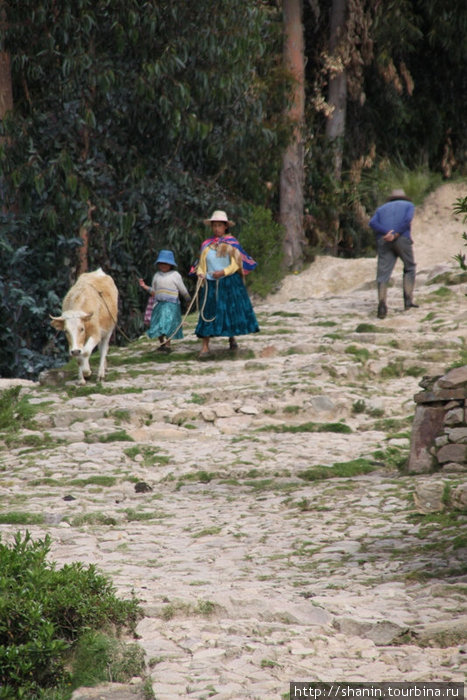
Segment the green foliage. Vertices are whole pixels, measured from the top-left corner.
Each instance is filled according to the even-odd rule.
[[[372,472],[379,468],[378,464],[374,462],[360,457],[359,459],[351,460],[347,462],[338,462],[331,466],[318,465],[299,472],[297,476],[306,481],[312,481],[333,478],[347,478]]]
[[[262,204],[270,194],[266,182],[277,182],[281,159],[281,147],[287,136],[282,120],[286,80],[276,56],[282,41],[278,10],[244,0],[227,0],[220,5],[209,3],[148,3],[141,0],[98,0],[64,4],[55,13],[49,0],[5,2],[4,48],[10,52],[15,111],[0,124],[3,211],[0,217],[0,348],[0,373],[33,377],[41,367],[56,364],[63,356],[65,343],[47,324],[48,313],[58,313],[61,299],[76,275],[81,230],[89,231],[89,269],[100,266],[114,277],[120,292],[119,324],[127,337],[140,334],[144,299],[137,283],[137,277],[151,278],[158,248],[173,248],[182,274],[187,272],[204,233],[202,220],[214,208],[224,208],[237,219],[247,205]]]
[[[277,290],[279,284],[283,276],[283,246],[284,231],[283,226],[274,221],[270,210],[257,206],[248,208],[245,214],[246,221],[242,226],[239,236],[242,245],[258,264],[257,268],[246,278],[247,285],[250,291],[263,297]]]
[[[459,214],[463,215],[463,223],[465,224],[467,220],[467,195],[466,197],[457,199],[453,208],[455,214]],[[464,253],[459,253],[455,257],[463,271],[467,271],[467,265],[465,259],[466,257]],[[461,235],[464,242],[464,246],[467,245],[467,233],[465,232]]]
[[[33,417],[39,409],[39,406],[30,404],[28,396],[24,394],[20,397],[21,389],[20,385],[6,389],[0,393],[0,431],[5,432],[15,432],[22,428],[34,429]]]
[[[112,625],[133,628],[142,612],[135,600],[121,600],[116,597],[111,583],[92,566],[86,568],[78,562],[59,569],[46,561],[51,542],[49,537],[33,542],[28,532],[24,537],[18,532],[11,547],[0,543],[0,698],[27,698],[31,700],[42,697],[46,689],[64,690],[73,685],[73,679],[68,670],[70,658],[85,633]]]
[[[0,513],[0,524],[21,525],[25,525],[44,524],[44,516],[41,514],[35,514],[27,512],[15,511],[4,511]]]
[[[355,359],[364,364],[367,362],[370,356],[370,353],[368,349],[351,345],[346,348],[345,351],[348,354],[353,355]]]
[[[416,206],[422,204],[427,195],[442,183],[442,174],[431,171],[425,166],[416,165],[411,167],[401,162],[385,159],[374,167],[362,173],[362,178],[358,188],[358,197],[373,208],[385,202],[390,192],[396,188],[402,188]]]
[[[91,631],[83,634],[77,643],[72,665],[73,687],[92,686],[105,682],[126,683],[133,677],[142,675],[145,666],[143,649],[136,644],[124,644],[113,637],[95,631]]]

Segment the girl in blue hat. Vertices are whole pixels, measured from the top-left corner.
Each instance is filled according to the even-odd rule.
[[[177,267],[172,250],[161,250],[155,263],[157,270],[154,276],[150,287],[146,285],[143,279],[139,279],[140,286],[148,292],[156,300],[152,312],[147,336],[152,339],[158,337],[160,344],[158,351],[171,352],[170,341],[171,337],[178,339],[183,338],[181,319],[180,295],[189,303],[190,296],[178,271],[173,268]]]

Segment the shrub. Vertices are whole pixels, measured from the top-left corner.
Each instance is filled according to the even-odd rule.
[[[242,225],[241,230],[238,235],[242,246],[258,263],[257,268],[246,278],[248,287],[251,292],[264,298],[278,287],[283,275],[283,256],[282,245],[284,234],[283,226],[274,221],[270,210],[258,206],[249,208],[246,212],[246,223]]]
[[[48,536],[43,540],[32,541],[30,535],[17,533],[11,548],[0,542],[0,698],[25,698],[32,700],[42,697],[46,689],[56,689],[64,698],[73,684],[73,673],[68,671],[74,653],[84,633],[113,626],[118,630],[124,628],[133,629],[142,612],[135,599],[122,601],[116,597],[111,582],[92,565],[86,568],[79,562],[57,569],[45,560],[52,542]]]

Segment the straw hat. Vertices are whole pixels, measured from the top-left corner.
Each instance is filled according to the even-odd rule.
[[[393,189],[390,195],[389,196],[387,201],[400,200],[406,200],[410,201],[410,198],[408,197],[403,189]]]
[[[214,221],[218,221],[226,223],[229,226],[234,226],[235,222],[229,220],[225,211],[215,210],[209,219],[205,219],[204,222],[205,224],[210,225]]]

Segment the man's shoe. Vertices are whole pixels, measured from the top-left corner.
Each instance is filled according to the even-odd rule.
[[[419,305],[416,304],[411,301],[410,302],[406,302],[404,305],[405,310],[407,310],[411,308],[419,308]]]
[[[387,307],[385,302],[384,301],[380,301],[378,305],[377,316],[379,319],[383,319],[386,317],[387,313]]]

